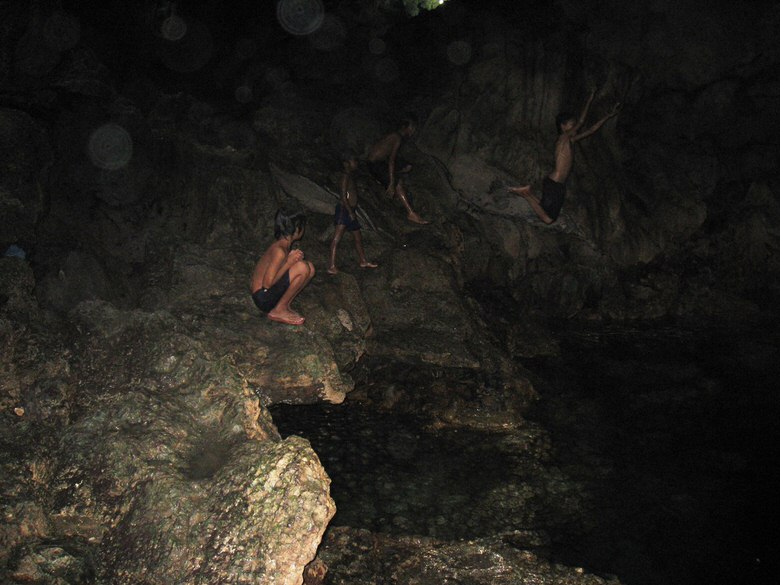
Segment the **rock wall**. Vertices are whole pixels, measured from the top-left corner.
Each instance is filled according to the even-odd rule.
[[[778,155],[777,140],[766,138],[777,127],[771,112],[778,97],[772,86],[777,53],[769,31],[778,18],[777,10],[759,3],[744,11],[724,3],[703,16],[693,3],[655,3],[653,7],[562,2],[541,21],[552,29],[541,27],[537,15],[499,2],[484,10],[452,12],[448,39],[471,47],[470,61],[451,71],[418,139],[421,148],[441,160],[450,172],[453,187],[480,221],[465,242],[469,278],[484,278],[513,289],[518,300],[530,302],[545,312],[565,316],[596,313],[623,318],[720,312],[738,296],[765,303],[776,294],[777,269],[764,265],[765,254],[744,252],[728,271],[722,261],[735,231],[775,249],[778,243],[752,222],[771,223],[775,210],[774,197],[765,200],[760,219],[748,219],[755,190],[777,191],[777,176],[768,160]],[[505,184],[532,184],[536,190],[551,168],[555,117],[560,110],[578,112],[589,87],[600,89],[589,119],[595,120],[617,101],[624,103],[621,115],[593,137],[578,144],[562,218],[551,228],[541,224],[523,200],[504,191]],[[753,274],[772,275],[761,284],[738,268],[743,263],[766,268]],[[741,30],[749,42],[737,42]],[[740,273],[739,283],[729,274]],[[489,263],[477,260],[492,255]]]

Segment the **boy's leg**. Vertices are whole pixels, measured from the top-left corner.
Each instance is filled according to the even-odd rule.
[[[274,308],[268,314],[269,319],[293,325],[300,325],[304,323],[305,318],[290,309],[290,305],[300,291],[308,284],[315,273],[315,269],[312,263],[306,260],[302,260],[292,265],[289,270],[290,285]]]
[[[541,205],[540,200],[532,193],[530,185],[524,185],[526,186],[511,187],[507,188],[508,191],[516,193],[520,195],[526,199],[533,210],[544,224],[552,224],[554,221],[546,212]]]
[[[340,241],[343,236],[346,226],[342,224],[336,225],[334,237],[330,247],[330,263],[329,267],[327,271],[330,274],[337,274],[338,270],[335,263],[336,251],[338,245]]]
[[[353,234],[355,246],[359,259],[360,267],[365,268],[375,268],[379,266],[373,262],[369,262],[366,258],[364,250],[362,243],[362,237],[361,230],[358,229],[352,232]]]
[[[407,193],[402,179],[399,179],[396,188],[396,194],[404,206],[407,212],[407,216],[409,220],[415,223],[422,224],[422,225],[429,224],[430,222],[420,217],[412,208],[408,200]]]

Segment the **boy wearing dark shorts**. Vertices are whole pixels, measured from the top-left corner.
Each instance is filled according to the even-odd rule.
[[[281,209],[276,213],[274,231],[275,239],[256,264],[251,278],[250,287],[254,303],[270,320],[292,325],[302,325],[306,319],[290,309],[290,305],[297,295],[309,282],[315,273],[314,264],[305,260],[302,250],[292,250],[293,243],[302,239],[305,229],[305,215],[301,213],[290,214]]]
[[[582,133],[580,130],[584,123],[596,92],[592,90],[578,119],[567,113],[560,114],[556,119],[556,125],[559,135],[555,148],[555,169],[543,180],[541,200],[532,191],[530,185],[526,185],[508,188],[509,191],[517,193],[526,199],[539,218],[546,224],[550,224],[557,220],[563,204],[566,192],[566,181],[571,172],[573,164],[573,144],[593,134],[601,128],[607,120],[618,115],[620,104],[616,104],[610,112]]]
[[[356,218],[357,198],[357,190],[353,175],[358,165],[356,158],[350,157],[343,161],[343,172],[340,181],[341,200],[336,206],[334,219],[335,229],[334,237],[330,247],[330,265],[327,271],[331,275],[339,272],[336,266],[336,251],[345,231],[352,233],[361,268],[375,268],[379,265],[367,260],[365,254],[362,243],[361,226]]]
[[[424,225],[430,223],[413,210],[403,179],[400,175],[407,173],[411,170],[411,165],[398,156],[398,152],[404,140],[409,138],[416,132],[416,119],[412,116],[408,116],[401,121],[401,126],[397,131],[386,135],[372,146],[367,157],[369,170],[374,178],[384,186],[388,196],[396,196],[402,203],[407,213],[407,217],[411,222]]]

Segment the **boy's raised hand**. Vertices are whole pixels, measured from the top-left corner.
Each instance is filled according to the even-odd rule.
[[[296,250],[291,250],[288,254],[288,262],[291,264],[301,261],[304,257],[303,251],[299,249],[294,249]]]

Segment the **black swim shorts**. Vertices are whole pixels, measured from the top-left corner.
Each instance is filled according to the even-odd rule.
[[[564,201],[566,190],[565,184],[554,181],[549,177],[545,177],[542,186],[542,195],[540,203],[542,207],[550,218],[554,221],[558,218]]]
[[[252,298],[256,306],[262,311],[267,313],[273,309],[289,287],[290,283],[289,276],[289,271],[286,271],[270,288],[260,288],[252,294]]]
[[[360,230],[361,226],[357,219],[351,217],[346,206],[339,203],[336,206],[334,220],[334,225],[342,225],[346,226],[347,231],[353,231]]]

